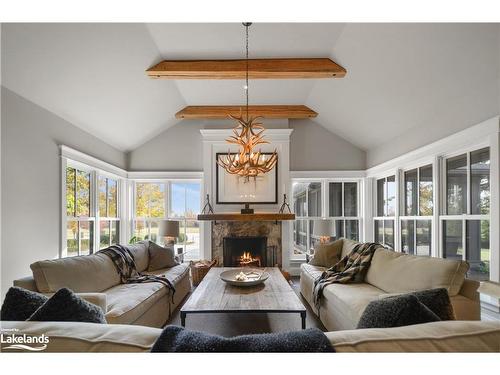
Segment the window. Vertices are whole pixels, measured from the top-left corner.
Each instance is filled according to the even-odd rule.
[[[65,256],[85,255],[91,253],[93,249],[94,231],[95,216],[91,216],[91,173],[68,166],[66,170],[66,252]]]
[[[446,198],[445,214],[440,216],[442,223],[443,258],[462,259],[469,261],[470,266],[468,277],[477,280],[490,280],[490,228],[489,224],[490,216],[490,160],[489,147],[447,158],[445,162]]]
[[[467,201],[467,155],[463,154],[446,160],[446,178],[447,194],[446,198],[447,206],[446,213],[449,215],[455,215],[467,213],[466,205]]]
[[[71,256],[92,254],[98,250],[119,242],[120,224],[119,203],[119,179],[106,176],[101,171],[66,159],[65,177],[65,191],[66,211],[63,238],[64,245],[60,256]]]
[[[433,170],[432,165],[427,165],[422,167],[408,170],[403,173],[404,187],[404,204],[401,211],[400,224],[401,251],[409,254],[431,256],[432,246],[433,204]]]
[[[200,225],[196,218],[200,211],[201,195],[201,183],[197,181],[164,181],[160,182],[135,182],[135,206],[133,222],[133,236],[132,240],[137,241],[147,239],[158,243],[162,242],[158,235],[158,227],[160,220],[168,219],[179,221],[179,236],[176,240],[175,249],[184,253],[184,259],[194,259],[200,257]]]
[[[315,230],[315,223],[319,220],[329,219],[330,224],[330,240],[335,240],[342,237],[359,240],[360,236],[360,219],[358,211],[359,205],[359,190],[357,181],[333,181],[323,179],[315,181],[306,181],[298,180],[292,182],[293,196],[293,209],[296,215],[296,219],[293,225],[293,239],[294,245],[291,259],[305,259],[305,253],[310,251],[320,241],[320,236]]]
[[[395,248],[395,237],[394,233],[396,210],[396,180],[394,175],[386,177],[377,180],[376,187],[377,207],[376,209],[377,215],[374,219],[374,238],[375,242],[381,243],[393,249]]]
[[[343,237],[355,240],[359,240],[358,195],[358,182],[329,182],[328,185],[329,209],[329,217],[333,218],[334,228],[332,235],[333,239],[337,239]]]
[[[99,175],[98,179],[99,215],[99,246],[101,249],[110,246],[110,245],[119,243],[119,233],[120,221],[118,213],[118,181],[115,179],[109,178],[105,176]]]
[[[294,246],[292,258],[305,258],[304,253],[308,251],[317,241],[312,237],[314,221],[312,218],[320,219],[322,215],[322,182],[294,182],[292,186],[293,188],[293,208],[296,215],[296,220],[293,227]]]

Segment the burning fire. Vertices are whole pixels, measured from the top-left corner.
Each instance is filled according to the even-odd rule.
[[[245,266],[250,265],[260,267],[261,265],[260,259],[258,258],[254,258],[250,252],[246,252],[246,250],[241,257],[240,255],[239,262],[241,266]]]

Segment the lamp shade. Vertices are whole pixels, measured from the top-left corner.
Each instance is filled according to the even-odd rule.
[[[162,220],[159,224],[159,236],[162,237],[178,237],[179,233],[179,223],[178,221],[168,220]]]
[[[330,220],[321,219],[323,220],[315,220],[313,224],[313,235],[321,237],[334,235],[334,229],[333,222]]]

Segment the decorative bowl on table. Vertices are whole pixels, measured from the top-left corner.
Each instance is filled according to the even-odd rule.
[[[231,285],[236,286],[254,286],[264,282],[269,277],[269,273],[262,270],[246,268],[239,268],[225,271],[220,274],[220,278],[225,282]]]

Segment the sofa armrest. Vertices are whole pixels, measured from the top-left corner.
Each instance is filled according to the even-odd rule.
[[[38,291],[35,280],[34,280],[33,276],[27,276],[13,281],[13,286],[19,287],[25,289],[32,291],[38,292]]]
[[[464,279],[464,281],[461,288],[459,292],[459,294],[465,297],[475,301],[479,301],[480,297],[478,290],[480,283],[477,281],[469,279]]]
[[[102,309],[105,314],[107,311],[107,297],[105,293],[93,292],[87,292],[85,293],[75,293],[76,295],[90,303],[96,305]],[[49,298],[54,295],[54,293],[42,293]]]

